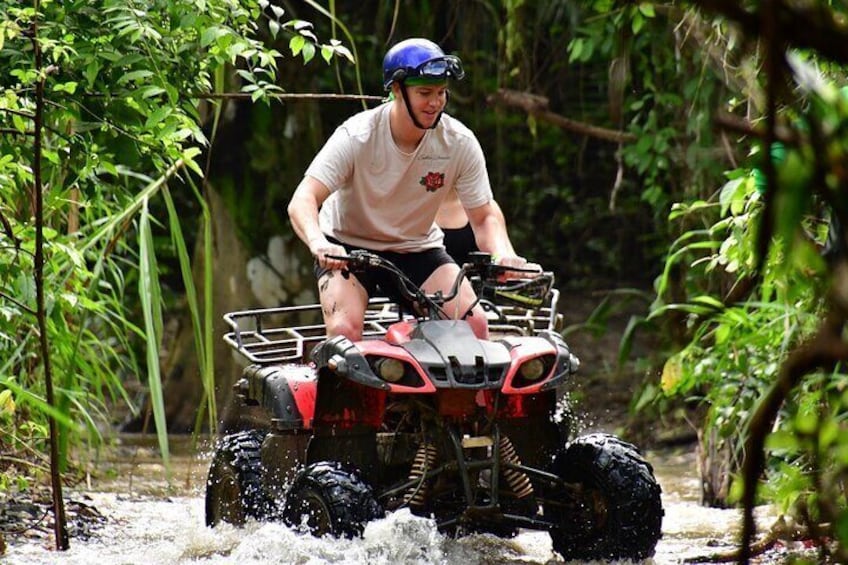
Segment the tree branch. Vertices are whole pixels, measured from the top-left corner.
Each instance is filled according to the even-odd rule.
[[[33,137],[36,133],[32,130],[27,130],[23,132],[16,129],[10,128],[0,128],[0,134],[4,134],[17,135]]]
[[[491,104],[520,108],[530,115],[537,119],[551,123],[565,129],[582,135],[616,143],[628,143],[636,141],[636,136],[622,131],[605,128],[570,119],[553,112],[548,109],[549,100],[545,97],[529,93],[505,89],[499,89],[497,93],[489,95],[487,102]]]
[[[267,93],[265,97],[282,100],[297,100],[301,99],[306,100],[324,99],[333,100],[368,101],[383,101],[386,97],[371,95],[352,95],[325,93]],[[236,92],[228,92],[226,93],[197,93],[189,94],[188,97],[194,99],[206,100],[223,99],[251,99],[252,93]]]
[[[4,292],[0,291],[0,296],[9,301],[13,303],[17,306],[31,315],[36,316],[36,311],[9,295]]]
[[[796,48],[815,50],[820,55],[830,60],[844,64],[848,63],[848,26],[838,22],[834,17],[834,11],[828,8],[822,3],[794,3],[792,7],[784,0],[777,0],[771,3],[770,10],[773,14],[777,35]],[[764,34],[761,17],[757,12],[746,11],[738,0],[694,0],[694,4],[709,12],[717,13],[737,23],[746,35],[752,38],[761,38]]]
[[[34,119],[35,115],[30,112],[8,108],[0,108],[0,112],[6,113],[19,116],[24,117],[28,119]]]
[[[730,113],[722,111],[718,111],[713,120],[716,125],[724,130],[747,136],[753,137],[762,141],[766,138],[766,130],[753,125],[750,121]],[[775,139],[787,145],[796,145],[800,140],[795,130],[776,124],[774,132]]]
[[[47,327],[44,284],[44,225],[42,167],[41,162],[43,153],[42,140],[42,133],[44,122],[44,96],[45,76],[43,64],[43,55],[38,35],[39,0],[34,0],[35,12],[30,26],[35,66],[41,77],[36,84],[36,98],[34,122],[33,171],[35,198],[35,238],[34,273],[36,292],[36,313],[39,331],[39,342],[45,380],[46,398],[48,405],[55,408],[57,404],[55,396]],[[62,481],[59,457],[59,428],[55,417],[49,417],[50,443],[50,465],[54,520],[54,530],[56,550],[66,551],[69,547],[69,541],[62,489]]]
[[[15,249],[19,251],[20,249],[21,240],[15,236],[14,231],[10,223],[7,218],[3,214],[0,210],[0,222],[7,236],[14,244]]]

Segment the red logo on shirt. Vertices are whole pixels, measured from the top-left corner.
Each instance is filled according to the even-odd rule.
[[[425,187],[427,192],[434,192],[444,185],[445,174],[436,172],[428,172],[425,176],[421,177],[419,183]]]

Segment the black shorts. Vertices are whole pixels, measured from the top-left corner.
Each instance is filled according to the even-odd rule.
[[[419,252],[412,252],[402,253],[396,252],[367,250],[391,261],[416,285],[420,287],[435,270],[442,265],[455,262],[447,253],[443,247],[429,249]],[[396,300],[400,299],[394,288],[394,281],[388,273],[379,269],[373,269],[366,272],[353,274],[364,288],[370,297],[379,296],[388,296]],[[314,263],[314,273],[317,280],[330,271],[320,266],[317,259]],[[329,241],[343,246],[347,253],[360,248],[346,244],[328,236]]]
[[[470,253],[479,251],[474,234],[470,224],[467,224],[460,228],[442,228],[444,235],[444,244],[447,252],[454,260],[460,266],[466,262]]]

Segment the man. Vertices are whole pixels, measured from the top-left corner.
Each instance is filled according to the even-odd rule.
[[[459,58],[447,55],[433,42],[415,37],[396,44],[385,55],[383,65],[384,87],[391,92],[388,103],[352,116],[337,129],[311,163],[287,207],[294,230],[316,259],[316,276],[328,336],[342,335],[354,341],[361,338],[365,311],[369,296],[377,292],[380,279],[367,275],[352,275],[345,270],[346,263],[330,256],[343,256],[357,247],[379,253],[398,265],[408,277],[429,293],[450,290],[460,268],[444,250],[442,232],[433,220],[448,192],[455,189],[467,215],[480,250],[491,253],[502,266],[523,267],[527,262],[514,254],[500,210],[494,206],[482,149],[474,134],[459,121],[443,113],[448,97],[448,79],[462,80],[464,73]],[[477,300],[469,282],[463,280],[458,297],[444,305],[444,310],[457,317],[463,315]],[[478,304],[467,319],[478,337],[488,337],[486,317]]]

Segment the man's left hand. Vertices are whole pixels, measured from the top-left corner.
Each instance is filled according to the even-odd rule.
[[[496,261],[496,264],[503,267],[513,267],[521,269],[521,271],[507,271],[500,277],[504,280],[515,279],[521,279],[534,278],[543,271],[539,264],[528,262],[525,258],[515,255],[499,257]],[[534,272],[525,272],[531,270]]]

